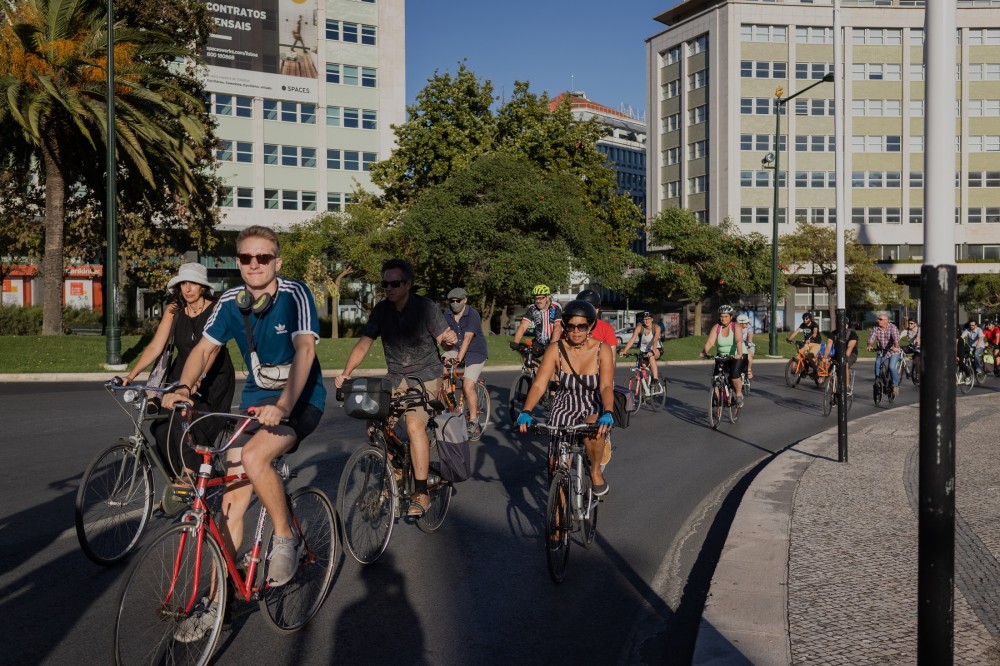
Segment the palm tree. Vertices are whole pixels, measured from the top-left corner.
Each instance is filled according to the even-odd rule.
[[[45,187],[45,212],[43,334],[60,334],[64,259],[63,242],[67,188],[83,182],[99,182],[105,166],[98,156],[105,152],[107,133],[106,63],[107,59],[106,15],[103,0],[22,0],[6,4],[0,32],[0,138],[31,149]],[[212,132],[199,115],[191,112],[202,104],[181,85],[184,74],[167,64],[175,58],[193,58],[190,48],[156,32],[116,25],[114,32],[115,87],[115,139],[119,157],[118,174],[138,174],[144,186],[158,197],[185,198],[198,187],[198,149]]]

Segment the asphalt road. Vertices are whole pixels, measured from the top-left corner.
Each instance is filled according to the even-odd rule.
[[[738,424],[724,422],[717,432],[705,425],[709,364],[669,366],[667,411],[635,414],[630,428],[614,432],[615,453],[606,473],[612,491],[600,510],[597,539],[590,551],[573,544],[566,581],[557,587],[548,578],[541,535],[545,499],[543,449],[540,439],[511,435],[504,406],[513,372],[487,373],[495,415],[480,444],[474,444],[474,478],[459,485],[447,520],[439,531],[428,536],[404,521],[396,526],[386,555],[366,568],[342,554],[330,596],[315,620],[299,633],[281,637],[266,627],[258,613],[247,614],[228,625],[215,661],[222,664],[244,664],[265,656],[268,663],[313,664],[688,663],[711,572],[742,493],[755,471],[780,449],[835,424],[836,416],[822,417],[821,393],[813,387],[786,388],[778,364],[757,363],[754,391]],[[110,662],[113,619],[125,566],[100,568],[80,552],[73,527],[74,494],[90,457],[122,435],[128,423],[97,382],[0,384],[2,465],[0,473],[0,644],[4,664]],[[322,424],[290,461],[299,474],[291,485],[318,485],[334,500],[341,469],[352,451],[362,444],[364,423],[347,418],[331,398]],[[874,412],[870,396],[871,365],[861,364],[852,417]],[[906,388],[896,404],[914,402],[917,390]],[[150,535],[170,524],[163,518],[153,520]]]

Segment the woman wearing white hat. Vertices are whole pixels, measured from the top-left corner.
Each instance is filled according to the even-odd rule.
[[[206,323],[215,305],[213,289],[208,279],[206,266],[196,263],[184,263],[167,285],[171,298],[153,338],[124,380],[129,383],[161,356],[171,341],[177,352],[171,364],[163,385],[178,381],[188,356],[201,337]],[[231,408],[235,385],[235,371],[227,349],[222,346],[206,374],[194,388],[195,409],[228,412]],[[151,428],[162,459],[179,474],[183,473],[181,461],[186,469],[195,470],[201,462],[199,457],[189,446],[179,451],[181,430],[176,424],[172,429],[172,447],[166,442],[169,419],[155,421]],[[220,419],[207,419],[193,428],[196,439],[210,443],[223,424]]]

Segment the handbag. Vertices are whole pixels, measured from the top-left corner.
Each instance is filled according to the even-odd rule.
[[[279,364],[261,363],[257,354],[249,321],[249,316],[248,312],[243,312],[244,325],[250,351],[251,371],[257,386],[266,390],[280,390],[285,387],[290,372],[291,364]]]
[[[459,483],[469,478],[472,472],[470,444],[468,438],[467,421],[463,413],[453,413],[448,412],[434,416],[438,455],[440,460],[440,474],[444,480],[453,483]]]
[[[180,312],[178,312],[174,317],[169,338],[163,350],[155,362],[146,382],[147,386],[162,387],[166,384],[172,365],[172,355],[174,343],[174,335]],[[150,391],[146,392],[149,398],[158,398],[160,393]]]

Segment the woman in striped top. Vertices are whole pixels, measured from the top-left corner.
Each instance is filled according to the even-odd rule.
[[[563,309],[562,320],[566,338],[548,346],[517,422],[521,432],[525,432],[533,420],[531,412],[548,389],[550,380],[556,375],[557,386],[549,420],[551,425],[572,425],[582,422],[597,423],[600,429],[595,436],[585,438],[585,445],[591,464],[591,473],[594,494],[600,496],[608,493],[608,485],[604,479],[600,463],[604,449],[606,436],[613,424],[612,410],[615,362],[613,347],[589,336],[598,316],[593,306],[585,301],[577,300],[570,303]]]

